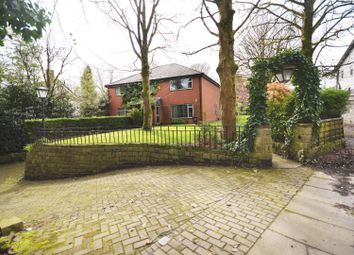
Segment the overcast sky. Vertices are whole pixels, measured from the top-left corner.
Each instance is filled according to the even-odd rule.
[[[51,30],[51,35],[57,46],[73,46],[73,57],[77,59],[70,65],[66,68],[64,76],[66,80],[70,81],[74,86],[79,84],[81,75],[85,65],[90,65],[94,71],[98,70],[105,74],[104,79],[104,83],[109,81],[109,71],[113,71],[114,78],[117,79],[132,74],[130,70],[134,69],[134,61],[136,58],[133,53],[127,35],[126,31],[121,28],[110,20],[98,9],[96,5],[88,0],[38,0],[38,2],[52,12],[56,3],[52,19]],[[207,62],[211,67],[211,77],[218,78],[215,71],[218,61],[218,48],[207,50],[192,56],[187,56],[181,53],[197,49],[217,41],[215,37],[209,34],[200,22],[196,22],[186,28],[179,28],[193,18],[199,15],[198,6],[201,0],[162,0],[160,4],[158,12],[166,16],[175,15],[174,20],[177,24],[171,23],[166,24],[169,30],[175,34],[175,37],[170,37],[167,43],[171,46],[165,51],[157,53],[154,58],[154,63],[158,65],[173,63],[178,63],[184,65],[189,66],[195,63]],[[330,61],[337,61],[345,49],[336,49],[335,53],[331,52],[325,54]],[[344,39],[349,42],[349,38]]]

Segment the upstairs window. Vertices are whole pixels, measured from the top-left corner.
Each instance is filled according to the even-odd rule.
[[[192,83],[192,79],[190,78],[179,78],[171,80],[170,81],[170,91],[182,90],[191,89],[192,89],[193,84]]]
[[[193,105],[191,104],[184,104],[182,105],[172,105],[172,118],[192,118],[193,116]]]
[[[351,66],[350,71],[350,75],[353,76],[353,68]]]
[[[124,93],[126,89],[126,87],[124,86],[119,86],[115,87],[116,96],[122,96]]]

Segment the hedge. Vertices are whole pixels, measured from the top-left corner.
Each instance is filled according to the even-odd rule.
[[[321,119],[325,119],[341,117],[342,114],[347,110],[348,100],[350,96],[350,92],[345,90],[340,90],[332,88],[328,88],[321,91],[322,109],[320,116],[321,114]]]
[[[59,118],[45,119],[45,127],[48,128],[104,128],[108,129],[127,128],[134,126],[131,118],[124,116],[105,116],[103,117],[93,117],[71,118]],[[37,128],[42,128],[42,120],[40,119],[25,120],[26,130],[31,131]]]

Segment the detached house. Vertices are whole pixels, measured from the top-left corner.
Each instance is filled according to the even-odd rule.
[[[335,67],[334,70],[327,74],[327,77],[329,74],[329,78],[325,77],[326,78],[322,80],[324,87],[334,87],[338,89],[345,89],[354,90],[354,38],[351,43],[348,47],[339,61]]]
[[[155,124],[168,124],[172,123],[174,119],[178,119],[182,120],[186,123],[193,123],[193,121],[214,121],[219,119],[220,115],[219,96],[220,98],[220,85],[204,73],[178,64],[169,64],[156,67],[151,69],[150,77],[150,81],[157,84],[157,91],[155,97],[156,102],[153,115]],[[125,115],[127,112],[122,97],[127,86],[133,86],[137,83],[141,82],[141,78],[140,73],[119,80],[107,85],[110,102],[110,115]]]

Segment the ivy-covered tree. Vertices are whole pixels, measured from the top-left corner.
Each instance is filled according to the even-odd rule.
[[[4,40],[7,35],[10,38],[12,38],[12,34],[22,35],[20,36],[27,42],[33,39],[37,39],[42,36],[42,32],[45,26],[50,22],[47,11],[36,3],[34,3],[29,0],[2,0],[0,3],[0,11],[1,15],[0,20],[0,46],[4,46]]]
[[[93,116],[97,115],[98,105],[98,97],[95,88],[95,83],[93,79],[91,67],[87,65],[81,77],[81,88],[80,109],[80,114],[83,116]]]

